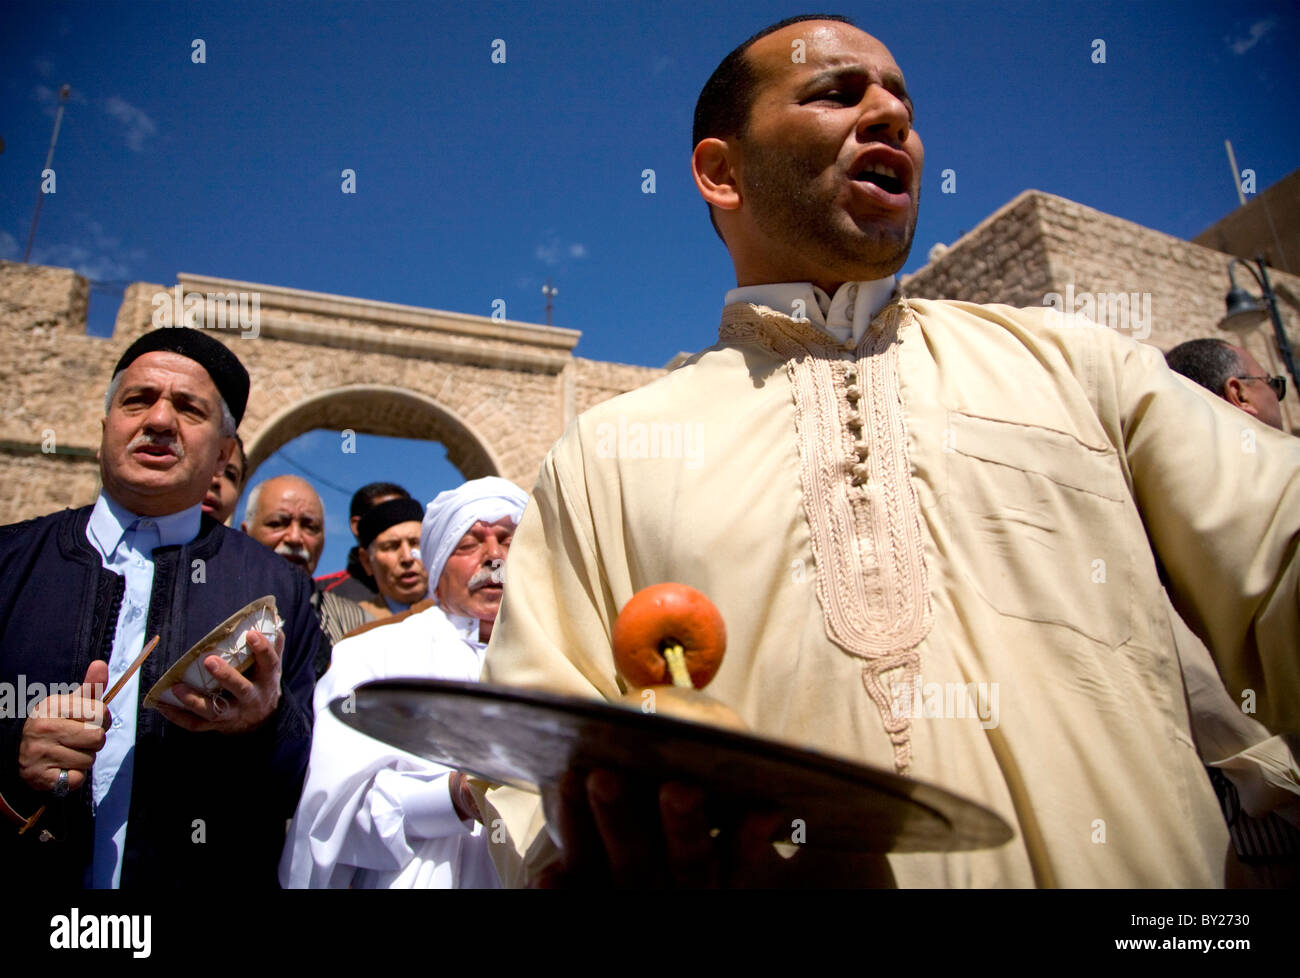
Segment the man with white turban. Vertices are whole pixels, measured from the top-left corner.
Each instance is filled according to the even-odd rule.
[[[421,551],[427,559],[430,595],[438,604],[366,626],[335,646],[331,667],[317,685],[314,700],[316,723],[307,778],[280,865],[280,883],[292,888],[480,888],[500,885],[488,854],[488,839],[462,775],[366,736],[345,725],[330,712],[329,705],[371,680],[417,678],[477,681],[503,588],[505,557],[528,495],[508,480],[488,476],[439,494],[428,506],[421,526]]]

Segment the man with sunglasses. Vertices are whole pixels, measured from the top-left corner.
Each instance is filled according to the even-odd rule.
[[[1224,689],[1210,654],[1201,641],[1178,616],[1171,616],[1179,657],[1183,667],[1197,741],[1230,828],[1233,847],[1227,874],[1229,885],[1257,888],[1294,887],[1300,878],[1296,855],[1300,848],[1300,768],[1289,745],[1239,709]],[[1216,338],[1202,338],[1181,343],[1165,354],[1169,367],[1266,424],[1285,432],[1279,405],[1286,395],[1286,378],[1268,375],[1250,353]]]
[[[1194,381],[1230,403],[1275,429],[1286,430],[1282,420],[1280,403],[1286,396],[1286,377],[1270,376],[1252,355],[1243,348],[1235,347],[1221,340],[1212,338],[1187,341],[1171,349],[1165,356],[1170,368]]]

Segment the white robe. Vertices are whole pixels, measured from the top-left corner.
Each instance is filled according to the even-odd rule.
[[[449,770],[348,728],[329,711],[329,704],[365,682],[382,679],[421,678],[478,681],[484,649],[463,638],[436,606],[391,625],[378,627],[343,641],[334,648],[331,667],[317,685],[314,699],[315,725],[309,766],[303,791],[280,865],[280,883],[290,888],[491,888],[499,886],[482,824],[460,820],[449,793]]]

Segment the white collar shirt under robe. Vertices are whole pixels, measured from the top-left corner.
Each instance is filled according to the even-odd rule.
[[[791,283],[773,283],[735,288],[726,293],[725,304],[742,302],[767,307],[797,320],[809,322],[833,337],[848,350],[856,349],[874,317],[888,302],[896,288],[895,278],[891,276],[884,279],[845,283],[838,287],[833,298],[819,287],[807,282]]]
[[[415,678],[478,681],[484,648],[463,638],[439,608],[433,607],[393,624],[376,627],[335,645],[330,668],[316,686],[313,743],[306,781],[281,862],[280,883],[289,888],[493,888],[500,885],[490,859],[484,826],[464,821],[456,814],[449,792],[450,770],[353,730],[333,715],[328,706],[368,680]]]

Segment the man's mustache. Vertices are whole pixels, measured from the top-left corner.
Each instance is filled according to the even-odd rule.
[[[496,560],[482,568],[473,575],[468,584],[468,591],[472,593],[488,585],[504,585],[505,575],[505,565],[503,560]]]
[[[279,555],[288,558],[292,558],[300,560],[305,563],[309,563],[310,557],[309,552],[305,545],[288,541],[283,541],[275,547],[274,552]]]
[[[130,453],[142,447],[154,447],[168,450],[179,460],[185,458],[185,449],[177,436],[172,434],[159,434],[145,431],[137,435],[128,445],[126,451]]]

